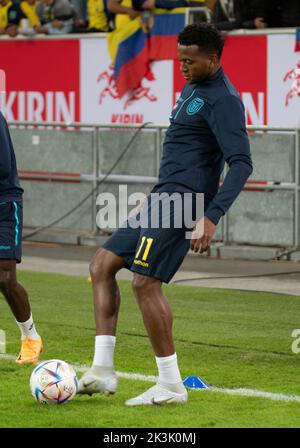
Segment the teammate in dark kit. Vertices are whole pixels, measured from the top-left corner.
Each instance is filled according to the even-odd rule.
[[[220,63],[224,42],[219,32],[211,25],[201,23],[187,26],[178,36],[178,55],[182,72],[186,83],[170,117],[170,125],[166,133],[158,183],[151,192],[166,195],[177,193],[182,196],[186,193],[204,193],[203,235],[196,237],[197,224],[191,240],[185,238],[186,228],[141,228],[133,228],[129,225],[122,225],[95,255],[90,267],[93,289],[96,326],[95,354],[92,366],[79,381],[79,393],[115,393],[117,386],[113,360],[120,296],[115,276],[120,269],[126,267],[134,273],[133,287],[156,358],[159,376],[157,384],[142,394],[127,401],[126,405],[131,406],[186,402],[188,397],[179,371],[172,334],[172,314],[167,300],[162,291],[162,282],[169,282],[180,266],[189,248],[197,252],[204,252],[209,248],[219,220],[227,211],[241,191],[252,170],[249,142],[246,130],[244,108],[237,92],[224,73]],[[225,160],[230,168],[220,189],[219,183]],[[156,201],[146,202],[140,213],[149,214]]]
[[[17,282],[16,264],[21,262],[22,226],[22,199],[23,191],[19,184],[15,155],[7,124],[1,112],[0,113],[0,290],[6,299],[16,320],[21,332],[22,343],[21,344],[21,350],[16,362],[20,364],[29,363],[36,363],[42,350],[42,341],[35,328],[27,293],[21,284]]]

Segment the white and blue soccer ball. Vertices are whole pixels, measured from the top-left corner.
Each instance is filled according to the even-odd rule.
[[[78,386],[78,382],[76,373],[73,367],[64,361],[56,359],[44,361],[33,370],[30,379],[30,388],[33,396],[39,403],[48,404],[63,404],[70,401],[76,394]]]

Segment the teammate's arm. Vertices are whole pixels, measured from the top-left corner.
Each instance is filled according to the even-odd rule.
[[[10,143],[10,138],[9,140],[7,125],[4,118],[0,111],[0,179],[7,178],[11,171],[11,164]]]

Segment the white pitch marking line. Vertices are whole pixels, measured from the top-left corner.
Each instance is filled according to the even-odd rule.
[[[274,401],[295,402],[300,402],[300,396],[280,393],[274,393],[245,388],[235,388],[237,389],[221,388],[212,386],[207,389],[202,390],[208,390],[212,392],[217,392],[226,394],[231,395],[235,395],[251,397],[269,399]]]
[[[300,402],[300,396],[296,395],[292,395],[280,393],[274,393],[245,388],[239,388],[233,389],[211,386],[207,389],[196,389],[196,390],[215,392],[231,395],[244,396],[249,397],[262,398],[269,399],[274,401],[293,402]],[[117,371],[116,373],[119,378],[149,382],[155,383],[157,381],[158,377],[151,375],[145,375],[136,373],[120,372]],[[78,365],[71,363],[77,372],[85,372],[88,368],[88,366],[82,365]],[[0,359],[11,361],[15,361],[16,358],[14,356],[5,354],[0,354]]]

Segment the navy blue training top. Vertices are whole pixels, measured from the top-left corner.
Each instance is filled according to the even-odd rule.
[[[205,215],[216,224],[229,208],[241,191],[247,179],[252,172],[252,165],[249,142],[246,128],[244,107],[239,95],[220,67],[214,75],[199,83],[186,84],[183,89],[170,117],[170,125],[166,133],[163,148],[163,155],[160,167],[158,184],[154,187],[153,192],[195,192],[204,193],[205,199]],[[229,164],[229,169],[223,184],[219,189],[220,176],[223,170],[225,161]]]
[[[1,112],[0,113],[0,201],[8,201],[21,200],[22,198],[23,190],[20,186],[17,171],[16,161],[12,143],[9,132],[7,124]]]

